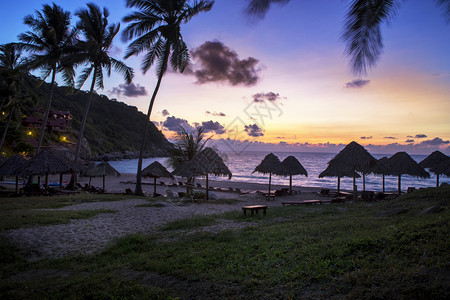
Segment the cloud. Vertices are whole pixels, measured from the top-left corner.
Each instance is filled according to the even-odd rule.
[[[282,99],[284,98],[280,96],[279,93],[269,92],[267,93],[258,93],[253,95],[253,101],[256,103],[260,103],[266,100],[269,101],[274,102],[278,100]]]
[[[210,132],[214,132],[219,135],[225,133],[226,131],[224,127],[224,126],[217,122],[213,122],[211,119],[210,121],[202,122],[201,126],[204,128],[204,132],[206,133]]]
[[[225,113],[221,112],[213,112],[207,111],[205,112],[207,115],[211,115],[221,117],[225,117],[226,115]]]
[[[110,93],[118,95],[123,95],[129,97],[135,97],[147,95],[147,92],[144,86],[140,86],[139,84],[135,85],[136,84],[132,83],[129,85],[125,84],[121,84],[117,87],[114,87]]]
[[[210,82],[218,82],[227,83],[233,85],[253,86],[258,82],[259,78],[257,65],[259,61],[253,57],[249,57],[246,59],[240,60],[236,52],[229,48],[219,41],[207,41],[199,47],[191,51],[191,56],[196,63],[187,69],[185,73],[190,74],[195,76],[198,84],[202,84]]]
[[[428,146],[437,146],[446,145],[450,143],[450,141],[448,140],[445,141],[438,137],[435,138],[431,140],[426,140],[420,143],[419,145]]]
[[[416,142],[412,139],[408,139],[404,142],[409,143],[413,143]]]
[[[251,124],[253,125],[245,125],[245,127],[244,131],[247,132],[248,135],[252,137],[257,137],[262,136],[265,134],[261,131],[263,130],[256,124]]]
[[[418,134],[414,137],[417,138],[427,138],[427,135],[423,134]]]
[[[364,139],[371,139],[374,137],[370,136],[365,137],[367,136],[363,136],[359,138]]]
[[[352,82],[347,82],[345,85],[346,88],[361,88],[365,86],[370,83],[370,80],[354,79],[356,80],[350,81]]]
[[[171,115],[170,114],[167,109],[163,109],[165,110],[161,110],[163,111],[161,112],[164,117]]]
[[[165,121],[162,124],[163,127],[170,131],[178,132],[180,129],[180,127],[184,128],[185,130],[190,131],[194,130],[194,128],[189,124],[187,120],[175,117],[176,116],[170,116],[172,117],[167,117]]]
[[[384,137],[384,139],[398,139],[395,137]]]

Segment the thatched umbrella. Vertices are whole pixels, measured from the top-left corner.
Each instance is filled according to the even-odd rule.
[[[442,162],[437,166],[431,169],[430,170],[430,171],[435,173],[436,174],[442,174],[446,176],[450,177],[450,159],[449,157],[446,161]]]
[[[70,161],[62,156],[61,154],[51,150],[43,150],[30,159],[25,167],[24,174],[29,175],[45,175],[45,187],[48,188],[48,174],[61,174],[60,179],[62,179],[62,173],[70,173],[78,168]],[[60,188],[62,188],[62,180],[60,180]]]
[[[353,172],[353,174],[357,174],[354,172],[366,172],[370,167],[374,167],[377,163],[377,160],[363,147],[356,142],[352,141],[329,162],[329,165],[333,165],[334,168],[340,169]],[[353,200],[356,200],[357,196],[356,183],[355,176],[353,176]]]
[[[296,157],[292,156],[288,156],[281,162],[281,166],[283,170],[284,174],[289,175],[290,179],[290,193],[292,193],[292,175],[303,175],[308,176],[307,172],[305,169],[297,159]]]
[[[211,174],[218,176],[228,176],[230,180],[232,176],[231,172],[227,167],[220,156],[211,148],[207,147],[199,153],[192,159],[186,162],[181,166],[172,172],[172,174],[184,177],[197,176],[206,176],[206,199],[209,200],[209,182],[208,175]]]
[[[166,178],[173,178],[172,174],[161,164],[156,161],[151,164],[142,170],[142,176],[145,177],[153,177],[154,179],[154,196],[156,196],[156,182],[157,178],[163,177]]]
[[[401,193],[401,175],[408,175],[423,178],[429,178],[430,174],[407,154],[406,152],[398,152],[388,159],[388,174],[391,175],[398,176],[398,190],[399,196]]]
[[[105,176],[120,176],[120,173],[109,164],[110,163],[105,162],[101,162],[101,163],[94,165],[93,165],[86,169],[83,175],[83,176],[88,177],[103,177],[103,191],[105,191]]]
[[[389,174],[388,170],[389,166],[388,163],[389,159],[386,157],[382,157],[382,158],[378,160],[378,164],[373,171],[374,174],[381,174],[382,176],[383,181],[382,182],[382,188],[383,194],[385,191],[385,176]]]
[[[327,168],[321,173],[319,174],[319,178],[328,177],[336,177],[338,178],[337,187],[337,192],[338,196],[340,192],[340,181],[341,177],[351,177],[360,178],[360,175],[354,171],[349,170],[337,169],[336,165],[333,165],[329,164]]]
[[[448,156],[439,151],[435,151],[418,164],[422,167],[430,169],[430,170],[432,172],[436,174],[437,178],[436,187],[439,187],[439,175],[445,173],[441,173],[433,171],[431,169],[434,169],[438,170],[442,169],[444,169],[440,167],[441,164],[446,162],[449,158]]]
[[[0,167],[0,176],[15,176],[16,182],[16,195],[18,192],[18,177],[23,175],[23,170],[27,162],[22,156],[18,155],[14,155],[5,161]]]
[[[271,179],[272,173],[278,175],[282,175],[284,174],[282,166],[280,161],[279,158],[272,153],[270,153],[263,159],[261,163],[257,166],[253,172],[258,172],[264,174],[269,174],[269,194],[270,196],[271,188]]]

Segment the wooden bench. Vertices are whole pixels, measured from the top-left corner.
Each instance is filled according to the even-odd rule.
[[[259,210],[263,210],[263,214],[266,215],[266,213],[267,205],[253,205],[251,206],[243,206],[242,209],[245,216],[248,209],[250,211],[252,216],[254,216],[253,215],[255,211],[257,215]]]
[[[265,196],[267,201],[272,200],[274,201],[275,199],[275,193],[272,193],[268,194],[270,193],[265,193],[264,196]]]
[[[287,201],[281,202],[283,206],[286,205],[301,205],[316,204],[320,204],[323,202],[320,200],[306,200],[302,201]]]

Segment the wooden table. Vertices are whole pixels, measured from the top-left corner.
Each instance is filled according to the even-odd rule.
[[[248,209],[250,211],[252,216],[254,216],[253,215],[255,211],[257,215],[259,210],[263,210],[263,214],[266,215],[266,213],[267,205],[253,205],[251,206],[243,206],[242,209],[245,216]]]
[[[316,204],[320,204],[323,202],[320,200],[305,200],[301,201],[285,201],[281,202],[283,206],[286,205],[299,205]]]

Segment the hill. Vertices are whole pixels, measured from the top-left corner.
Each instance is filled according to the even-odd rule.
[[[142,132],[145,128],[146,119],[146,115],[139,111],[134,106],[130,106],[122,102],[110,100],[107,96],[103,95],[94,94],[87,120],[84,136],[87,142],[81,154],[92,159],[106,158],[106,159],[129,158],[137,157],[140,147],[142,136]],[[72,149],[76,143],[84,109],[89,96],[88,92],[83,91],[73,94],[67,94],[71,90],[66,87],[55,87],[52,105],[52,109],[58,110],[69,111],[72,118],[67,134]],[[145,157],[158,156],[166,156],[172,147],[172,145],[156,127],[150,122],[145,151]],[[38,102],[38,107],[45,108],[50,90],[50,84],[44,82],[36,91]],[[52,144],[52,139],[45,139],[50,145]],[[30,80],[37,82],[35,78],[30,78]]]

